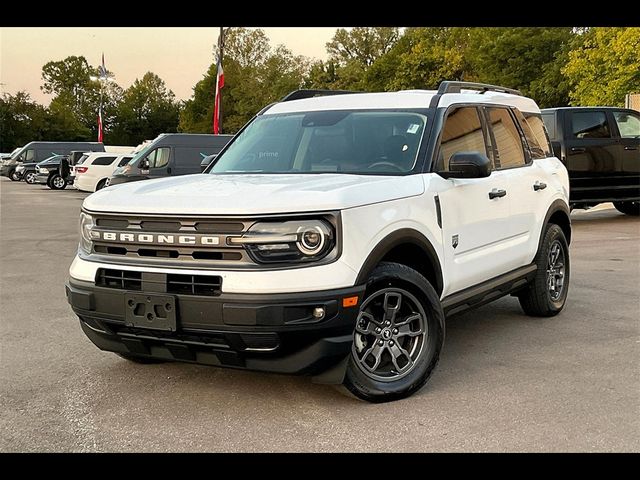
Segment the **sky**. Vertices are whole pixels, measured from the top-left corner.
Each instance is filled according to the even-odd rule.
[[[188,99],[191,95],[193,86],[201,79],[213,60],[213,45],[217,42],[219,27],[128,27],[8,28],[2,27],[0,31],[0,92],[14,94],[18,91],[27,91],[34,100],[47,105],[52,97],[40,91],[42,66],[49,61],[61,60],[69,56],[85,56],[90,64],[98,66],[104,51],[106,68],[115,74],[115,81],[123,88],[129,87],[136,78],[140,78],[149,70],[161,77],[180,100]],[[338,27],[309,27],[305,28],[289,27],[263,28],[273,46],[283,44],[295,54],[326,60],[325,45],[332,37]]]

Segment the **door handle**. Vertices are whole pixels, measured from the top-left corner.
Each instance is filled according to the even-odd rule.
[[[584,147],[573,147],[570,149],[571,153],[582,153],[586,152],[586,148]]]
[[[638,147],[636,146],[625,146],[624,149],[625,150],[631,151],[638,150]]]
[[[506,196],[507,193],[506,190],[502,189],[497,189],[495,188],[488,194],[490,199],[499,198]]]
[[[547,187],[546,183],[538,181],[536,181],[533,186],[534,191],[539,191],[544,189]]]

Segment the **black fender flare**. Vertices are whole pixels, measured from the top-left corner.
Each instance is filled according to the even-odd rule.
[[[560,211],[566,215],[569,227],[569,230],[571,230],[571,226],[570,209],[567,204],[567,203],[560,199],[556,199],[550,206],[545,216],[542,229],[541,228],[540,236],[538,244],[538,251],[539,251],[544,237],[545,231],[545,227],[549,222],[551,216]],[[570,244],[571,238],[571,234],[567,238],[567,243]]]
[[[361,285],[365,283],[370,274],[387,253],[399,245],[407,243],[415,245],[421,248],[427,255],[435,270],[435,277],[436,285],[433,286],[437,291],[442,292],[443,286],[442,270],[440,262],[435,249],[431,243],[423,234],[416,230],[408,228],[403,228],[393,232],[379,242],[370,253],[360,269],[356,280],[355,285]]]

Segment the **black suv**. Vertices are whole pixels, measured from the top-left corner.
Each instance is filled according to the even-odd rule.
[[[610,107],[566,107],[542,110],[542,117],[549,134],[554,153],[567,167],[570,180],[570,203],[573,208],[588,208],[604,202],[613,202],[615,207],[623,213],[636,216],[640,215],[640,113],[634,110]]]

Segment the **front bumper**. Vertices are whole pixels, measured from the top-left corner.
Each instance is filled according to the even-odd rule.
[[[130,292],[120,289],[99,287],[92,283],[71,279],[66,286],[67,299],[80,319],[82,329],[92,342],[101,349],[118,353],[131,353],[162,359],[183,361],[218,366],[292,374],[317,374],[337,364],[349,354],[352,342],[352,334],[364,292],[365,286],[317,292],[278,294],[221,294],[217,296],[204,296],[180,294],[170,295],[175,299],[176,331],[155,330],[133,327],[128,323],[126,299],[127,294],[146,295],[168,295],[157,290],[158,281],[155,277],[153,285],[143,283],[141,291]],[[343,308],[342,299],[358,295],[357,306]],[[313,318],[313,309],[322,306],[327,314],[320,320]]]
[[[8,177],[9,174],[11,170],[16,168],[16,166],[14,165],[4,165],[0,166],[0,176],[3,176]]]

